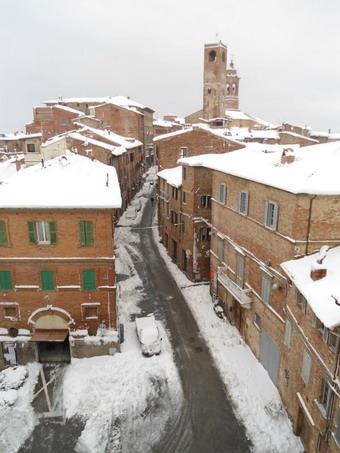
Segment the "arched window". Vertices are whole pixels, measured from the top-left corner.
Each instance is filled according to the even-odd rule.
[[[226,60],[226,55],[224,51],[223,51],[222,56],[222,60],[225,64]]]
[[[227,95],[230,95],[230,86],[231,85],[227,84],[226,89]]]
[[[236,94],[236,85],[237,84],[233,83],[232,88],[232,93],[235,94]]]
[[[213,50],[209,52],[209,61],[214,62],[216,59],[216,52],[217,51]]]

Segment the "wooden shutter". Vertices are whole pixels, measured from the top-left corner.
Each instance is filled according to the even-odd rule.
[[[241,288],[243,288],[244,284],[244,263],[245,259],[244,256],[238,253],[236,256],[236,281],[237,285]]]
[[[3,290],[11,290],[13,289],[11,272],[9,271],[0,271],[0,289]]]
[[[308,384],[309,380],[311,365],[311,359],[310,355],[306,352],[304,352],[303,363],[302,365],[301,376],[305,384]]]
[[[56,222],[47,222],[49,223],[50,235],[50,240],[51,244],[56,244],[57,242],[57,235],[56,226]]]
[[[85,221],[80,221],[80,225],[79,223],[80,229],[80,244],[84,246],[86,244],[86,240],[85,225]]]
[[[0,221],[0,245],[7,245],[8,242],[6,229],[6,225],[5,221]]]
[[[41,278],[41,289],[46,291],[55,289],[54,280],[54,274],[52,271],[44,270],[40,272]]]
[[[92,245],[93,243],[93,226],[91,221],[86,221],[85,224],[85,231],[86,241],[86,245]]]
[[[94,270],[85,270],[82,272],[83,282],[83,289],[87,291],[96,289],[95,272]]]
[[[37,238],[35,226],[35,222],[31,221],[28,222],[29,241],[32,244],[37,244]]]
[[[263,302],[267,305],[271,304],[270,303],[271,289],[271,278],[269,275],[265,274],[263,274],[262,279],[262,289],[261,294]]]

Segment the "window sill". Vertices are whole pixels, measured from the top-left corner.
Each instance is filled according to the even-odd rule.
[[[85,317],[85,320],[98,320],[98,316],[91,316],[89,317]]]

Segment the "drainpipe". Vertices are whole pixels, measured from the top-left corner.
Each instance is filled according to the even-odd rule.
[[[310,198],[309,212],[308,217],[307,233],[306,236],[306,240],[305,255],[309,254],[308,253],[308,248],[310,236],[311,223],[312,213],[312,208],[314,199],[318,196],[316,195],[315,195]]]

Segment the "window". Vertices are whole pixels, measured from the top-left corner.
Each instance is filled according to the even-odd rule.
[[[303,364],[302,362],[301,376],[303,380],[306,385],[308,384],[309,380],[311,365],[311,358],[309,354],[305,351],[304,350]]]
[[[263,273],[262,275],[261,292],[261,297],[263,301],[266,305],[269,305],[270,303],[271,297],[271,293],[272,277],[266,273]]]
[[[18,319],[18,308],[15,306],[5,306],[4,309],[4,318],[6,319],[13,320],[13,321]]]
[[[11,271],[2,270],[4,271],[0,271],[0,290],[13,290],[12,277]]]
[[[180,157],[183,158],[187,157],[188,153],[188,147],[181,147],[180,150]]]
[[[222,261],[224,260],[224,240],[220,237],[218,235],[217,240],[217,254],[218,258]]]
[[[171,222],[172,224],[177,226],[178,222],[178,216],[177,212],[173,211],[171,211]]]
[[[260,331],[261,329],[261,317],[256,313],[255,312],[254,319],[254,324]]]
[[[306,313],[307,301],[303,295],[296,289],[296,300],[297,304],[303,313]]]
[[[336,335],[331,331],[328,329],[327,328],[328,335],[327,342],[330,350],[334,352],[337,348],[339,339],[337,335]]]
[[[216,52],[215,50],[211,50],[209,53],[209,60],[210,62],[214,62],[216,59]]]
[[[218,196],[218,201],[223,204],[227,203],[226,202],[226,185],[224,183],[220,183],[219,185]]]
[[[210,238],[210,228],[204,227],[203,227],[199,229],[199,240],[202,241],[208,241]]]
[[[130,162],[133,162],[134,160],[134,156],[132,152],[130,155]]]
[[[274,202],[268,201],[266,201],[265,208],[265,226],[273,230],[277,230],[278,212],[278,204]]]
[[[86,246],[93,245],[93,223],[90,221],[80,221],[80,243],[82,246]]]
[[[290,347],[291,343],[292,327],[291,323],[287,318],[285,326],[284,340],[284,344],[288,347]]]
[[[7,245],[8,243],[8,239],[7,234],[6,225],[5,221],[0,221],[0,245]]]
[[[166,206],[166,214],[169,219],[169,203],[167,203]]]
[[[178,199],[178,189],[176,187],[172,187],[172,198],[176,200]]]
[[[201,208],[210,208],[211,204],[211,196],[206,195],[202,195],[200,198],[200,204]]]
[[[183,203],[186,203],[186,192],[183,191],[182,194],[182,199]]]
[[[55,289],[54,274],[54,272],[48,270],[44,270],[40,272],[41,288],[44,291],[50,291]]]
[[[88,291],[97,289],[96,288],[96,279],[95,270],[86,270],[82,271],[82,286],[83,290],[87,290]]]
[[[248,192],[242,191],[239,195],[239,213],[246,215],[248,214]]]
[[[98,307],[94,306],[95,307],[90,306],[92,307],[84,307],[84,315],[85,319],[98,319]]]
[[[40,221],[32,222],[28,222],[29,240],[31,244],[48,245],[52,244],[56,244],[56,238],[57,240],[56,231],[56,222]]]
[[[181,215],[181,221],[180,219],[181,226],[181,230],[184,234],[186,229],[185,221],[185,217]]]
[[[326,380],[322,379],[321,390],[319,402],[319,409],[320,407],[322,413],[325,418],[327,417],[330,406],[332,395],[331,389]]]
[[[334,437],[338,446],[340,445],[340,410],[339,408],[337,413],[336,420],[336,429],[334,433]]]
[[[236,284],[241,288],[243,288],[244,284],[244,264],[245,258],[243,254],[237,253],[236,258]]]
[[[35,152],[35,144],[27,144],[27,152]]]
[[[186,168],[184,167],[182,167],[182,172],[183,180],[187,179],[186,178]]]

